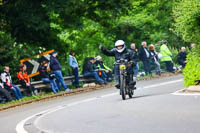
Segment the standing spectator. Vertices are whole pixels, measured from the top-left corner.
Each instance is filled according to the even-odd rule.
[[[6,101],[8,101],[8,102],[12,100],[12,97],[8,91],[4,88],[3,83],[0,82],[0,95],[1,99],[3,97],[5,97]]]
[[[146,74],[148,74],[152,75],[150,68],[150,54],[146,47],[147,47],[147,43],[145,42],[146,41],[142,42],[141,46],[142,44],[142,48],[140,48],[139,53],[139,57],[142,62],[143,62],[143,66]]]
[[[137,62],[139,61],[138,53],[138,49],[136,49],[135,43],[132,43],[130,47],[130,48],[133,52],[135,55],[136,66],[134,68],[134,77],[133,77],[135,81],[137,79],[137,75],[139,70],[139,66]]]
[[[156,65],[156,74],[160,75],[161,73],[159,60],[158,62],[158,56],[156,52],[155,51],[155,47],[152,43],[150,46],[149,44],[149,50],[151,57],[151,63],[154,65]]]
[[[6,67],[5,65],[4,70],[1,74],[1,79],[4,85],[4,88],[8,90],[8,91],[12,91],[14,94],[17,100],[18,100],[22,99],[22,95],[19,87],[13,84],[12,81],[11,76],[9,71],[10,71],[9,67],[7,65]]]
[[[92,65],[96,62],[95,61],[94,57],[89,57],[91,58],[86,59],[88,58],[85,59],[83,67],[83,76],[86,77],[94,77],[97,81],[99,84],[106,84],[106,80],[105,82],[101,77],[100,79],[98,72],[94,70],[94,66]]]
[[[194,49],[196,45],[194,44],[196,43],[192,43],[191,46],[191,51]]]
[[[178,55],[178,62],[182,67],[183,68],[184,68],[186,64],[186,60],[187,54],[185,51],[185,47],[181,47],[181,51]]]
[[[71,51],[69,57],[69,64],[72,69],[73,74],[75,77],[75,87],[78,88],[79,88],[79,70],[78,63],[75,57],[75,52],[73,51]]]
[[[41,79],[43,82],[50,83],[52,91],[54,92],[52,93],[55,93],[59,91],[56,83],[53,76],[52,78],[49,73],[47,71],[48,62],[47,61],[43,61],[40,67],[39,66],[39,71]]]
[[[18,80],[19,78],[20,83],[22,86],[23,87],[28,89],[32,96],[33,95],[38,95],[38,92],[31,83],[31,82],[26,70],[27,70],[27,66],[25,64],[21,64],[23,65],[20,65],[20,70],[17,74]]]
[[[59,62],[56,57],[58,56],[56,55],[58,55],[56,51],[55,50],[52,54],[52,56],[50,58],[50,66],[51,72],[52,70],[55,75],[56,79],[56,82],[59,90],[61,90],[60,85],[59,86],[60,82],[63,87],[65,91],[69,91],[71,89],[67,88],[67,85],[65,84],[61,70],[61,66]]]
[[[166,41],[161,42],[163,43],[161,47],[160,48],[160,52],[162,55],[161,61],[164,62],[165,62],[167,71],[170,72],[174,73],[173,65],[172,58],[171,59],[172,54],[167,46],[168,44],[168,42]]]
[[[110,81],[108,82],[112,81],[112,70],[103,63],[102,58],[101,56],[97,56],[96,59],[97,61],[95,63],[97,67],[102,73],[103,74],[105,75],[106,79],[106,81]]]

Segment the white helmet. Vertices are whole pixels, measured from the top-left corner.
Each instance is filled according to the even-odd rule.
[[[118,40],[115,42],[115,46],[117,50],[119,53],[123,52],[126,46],[125,47],[125,42],[122,40]],[[123,46],[123,48],[121,49],[117,49],[118,46]]]
[[[97,56],[96,59],[98,61],[102,59],[102,57],[101,56]]]

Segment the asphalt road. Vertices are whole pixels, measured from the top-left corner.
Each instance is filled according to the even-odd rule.
[[[94,133],[169,133],[200,133],[200,105],[199,107],[200,99],[200,95],[194,95],[188,96],[182,95],[174,95],[171,93],[184,88],[183,83],[183,77],[179,75],[171,77],[156,79],[148,81],[141,81],[136,84],[138,88],[135,92],[134,98],[125,100],[122,100],[117,89],[113,88],[108,88],[92,92],[77,95],[60,98],[55,100],[27,105],[18,108],[0,112],[0,133],[12,133],[16,132],[21,133]]]

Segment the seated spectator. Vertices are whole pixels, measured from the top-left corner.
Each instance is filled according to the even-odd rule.
[[[1,100],[3,103],[8,102],[12,100],[12,97],[8,91],[4,88],[3,83],[0,83],[0,96],[2,100]],[[4,100],[4,96],[6,100],[5,102]]]
[[[38,92],[37,91],[31,83],[31,82],[26,70],[27,70],[27,66],[25,64],[21,64],[23,65],[20,65],[20,70],[17,74],[18,80],[19,78],[20,83],[22,86],[23,87],[27,89],[29,90],[27,91],[29,91],[31,95],[38,95]]]
[[[99,84],[106,84],[106,80],[105,82],[99,75],[97,71],[95,71],[93,63],[94,65],[95,61],[94,57],[89,57],[91,58],[86,58],[83,65],[83,76],[86,77],[94,77],[97,81]]]
[[[73,74],[75,77],[75,87],[78,88],[79,88],[79,70],[78,63],[75,57],[75,52],[73,51],[71,51],[69,57],[69,64],[72,69]]]
[[[102,70],[103,75],[105,72],[106,81],[112,81],[112,70],[103,63],[102,58],[101,56],[97,56],[96,59],[97,61],[95,63],[97,67],[101,72]]]
[[[47,71],[48,62],[47,61],[43,61],[40,67],[39,68],[40,76],[42,81],[48,83],[50,83],[53,93],[55,93],[59,91],[56,83],[53,76],[50,75]]]
[[[178,62],[182,67],[183,68],[184,68],[186,64],[186,60],[187,54],[185,51],[185,47],[181,47],[181,51],[178,55]]]
[[[158,56],[156,52],[155,53],[155,48],[153,44],[149,45],[149,52],[151,56],[150,55],[151,63],[151,64],[156,66],[156,74],[160,75],[161,73],[160,64],[158,60]]]
[[[8,91],[12,91],[14,94],[17,100],[18,100],[22,99],[22,95],[19,87],[13,84],[12,81],[9,71],[9,67],[7,65],[6,67],[5,65],[4,70],[1,74],[1,79],[4,85],[4,88],[8,90]]]
[[[105,71],[99,69],[99,68],[96,63],[97,63],[97,59],[94,57],[93,63],[93,67],[94,71],[96,71],[98,73],[99,77],[105,81],[105,85],[107,82],[107,76],[105,72]]]
[[[59,86],[60,82],[63,87],[65,91],[69,91],[72,90],[68,88],[64,81],[63,74],[62,76],[61,66],[57,58],[56,58],[58,54],[56,51],[54,51],[51,56],[50,59],[50,66],[51,72],[52,70],[54,74],[55,74],[57,86],[58,86],[59,91],[61,91],[60,84]]]

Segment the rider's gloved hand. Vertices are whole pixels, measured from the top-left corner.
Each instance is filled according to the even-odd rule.
[[[104,48],[102,44],[100,44],[99,47],[100,50],[104,49]]]

